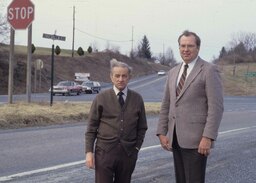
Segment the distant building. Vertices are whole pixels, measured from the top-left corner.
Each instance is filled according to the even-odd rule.
[[[75,73],[75,81],[80,81],[81,82],[88,81],[90,78],[90,73]]]

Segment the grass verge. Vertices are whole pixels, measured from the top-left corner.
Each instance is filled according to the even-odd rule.
[[[89,109],[90,111],[91,102],[75,103],[68,102],[68,103],[63,102],[53,103],[53,106],[49,106],[49,103],[24,103],[6,104],[0,105],[0,129],[8,129],[28,127],[39,126],[44,126],[58,124],[63,124],[80,122],[85,121],[88,117]],[[147,102],[145,105],[147,115],[154,115],[159,114],[161,102],[155,103]]]

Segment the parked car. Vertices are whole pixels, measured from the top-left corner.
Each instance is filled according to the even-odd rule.
[[[99,93],[101,89],[101,86],[99,82],[95,81],[86,81],[84,82],[83,82],[81,86],[82,86],[82,91],[86,93],[90,93],[91,94],[97,92],[95,93]]]
[[[77,83],[73,81],[62,81],[57,84],[58,85],[53,86],[53,95],[59,94],[64,95],[70,95],[74,94],[79,95],[82,91],[82,87]],[[48,90],[51,91],[51,89]]]
[[[158,71],[158,76],[162,76],[166,74],[167,73],[163,70],[159,70],[161,71]]]

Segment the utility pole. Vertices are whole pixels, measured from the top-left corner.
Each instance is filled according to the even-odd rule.
[[[165,56],[165,44],[163,42],[163,56]]]
[[[133,57],[134,56],[133,53],[133,41],[135,40],[133,40],[134,26],[132,26],[132,33],[131,46],[131,56]]]
[[[163,64],[165,64],[165,59],[166,61],[165,56],[165,44],[163,42],[163,57],[162,55],[163,60]]]
[[[74,45],[75,31],[75,6],[73,6],[73,34],[72,47],[72,57],[74,57]]]

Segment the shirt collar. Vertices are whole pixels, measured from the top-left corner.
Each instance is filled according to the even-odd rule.
[[[126,86],[124,90],[121,91],[124,93],[124,96],[128,96],[127,95],[128,88]],[[118,90],[114,85],[113,88],[116,95],[120,92],[119,88]]]
[[[198,55],[192,62],[188,63],[188,65],[189,67],[187,68],[193,68],[198,58]],[[182,66],[183,67],[187,64],[183,61]]]

